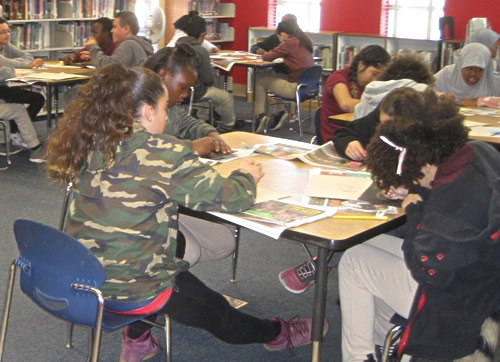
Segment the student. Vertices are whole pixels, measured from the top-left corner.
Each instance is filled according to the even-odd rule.
[[[193,150],[200,155],[207,155],[212,152],[221,153],[225,154],[231,152],[231,149],[219,134],[216,129],[209,124],[188,114],[185,107],[180,105],[187,96],[190,88],[196,82],[197,76],[195,64],[196,58],[196,53],[192,47],[186,44],[180,44],[174,48],[169,47],[161,49],[149,58],[144,66],[152,70],[158,74],[167,88],[169,94],[168,111],[168,121],[164,133],[169,134],[181,139],[191,142]]]
[[[177,40],[188,35],[185,31],[189,23],[189,19],[194,16],[199,15],[198,12],[193,10],[188,13],[188,14],[181,17],[175,21],[174,26],[175,30],[173,36],[169,42],[165,47],[175,47]],[[215,53],[219,52],[219,48],[204,38],[201,45],[210,53]]]
[[[404,239],[383,235],[349,249],[342,256],[339,266],[339,284],[342,313],[342,352],[344,361],[356,361],[373,360],[375,345],[382,345],[386,333],[391,326],[389,320],[395,312],[409,320],[399,349],[408,354],[433,360],[454,360],[470,354],[476,349],[482,324],[498,304],[498,286],[500,282],[500,199],[499,195],[500,155],[491,145],[480,142],[467,142],[467,131],[457,107],[446,97],[438,97],[430,90],[413,97],[419,111],[411,118],[396,118],[380,125],[368,148],[367,166],[379,187],[384,190],[392,186],[403,186],[412,190],[402,203],[407,215]]]
[[[391,63],[380,76],[378,80],[374,81],[367,85],[359,103],[355,106],[353,118],[355,119],[360,118],[369,113],[377,106],[387,93],[394,89],[404,87],[411,87],[419,91],[424,91],[430,85],[434,84],[434,77],[429,65],[419,54],[410,52],[411,53],[402,53],[394,56]]]
[[[6,19],[0,17],[0,66],[19,68],[35,68],[43,65],[43,60],[39,58],[34,59],[30,53],[20,51],[10,43],[10,32],[8,23]],[[21,87],[9,87],[5,83],[0,85],[0,98],[7,103],[20,104],[28,104],[27,108],[29,116],[32,122],[36,121],[37,114],[39,113],[45,103],[45,99],[40,93],[24,89]],[[26,144],[22,144],[22,140],[19,134],[19,130],[16,123],[11,123],[11,139],[18,145],[26,148]]]
[[[252,53],[260,54],[261,55],[277,47],[281,43],[277,31],[266,38],[261,42],[255,43],[257,44],[252,45],[251,50]],[[297,17],[293,14],[286,14],[281,17],[281,22],[290,21],[297,23]]]
[[[36,131],[31,121],[24,104],[14,103],[5,103],[0,100],[0,119],[7,120],[11,120],[14,122],[19,133],[18,137],[20,138],[15,145],[18,146],[21,144],[23,146],[13,150],[9,153],[14,154],[21,152],[24,149],[30,149],[30,162],[39,163],[45,162],[41,145],[37,137]],[[1,84],[4,80],[15,76],[15,69],[11,66],[0,66],[0,89],[4,89]],[[1,136],[0,143],[4,140],[3,134]],[[7,153],[2,152],[1,155],[5,155]]]
[[[187,44],[193,47],[197,54],[197,67],[198,79],[194,89],[193,102],[197,102],[202,98],[211,100],[218,109],[221,116],[221,122],[219,126],[219,131],[224,132],[230,131],[235,127],[236,119],[234,109],[234,100],[232,95],[226,91],[213,86],[214,82],[214,78],[213,71],[211,66],[209,53],[201,44],[206,34],[206,20],[199,15],[195,15],[190,17],[185,29],[184,29],[188,36],[180,38],[176,44]]]
[[[178,247],[178,209],[180,205],[199,210],[223,210],[229,212],[241,211],[251,206],[255,199],[256,184],[263,175],[261,166],[245,159],[227,178],[223,178],[211,167],[203,164],[187,144],[162,133],[167,119],[166,110],[169,97],[159,77],[153,71],[143,68],[127,68],[121,64],[111,64],[98,71],[89,82],[81,87],[49,141],[47,170],[50,176],[66,183],[72,182],[75,186],[75,197],[70,208],[65,231],[82,242],[103,262],[107,278],[101,288],[107,309],[119,313],[168,313],[173,320],[183,324],[207,330],[223,341],[236,344],[265,343],[266,348],[274,350],[286,348],[288,341],[294,346],[311,343],[311,319],[295,319],[287,322],[279,318],[263,320],[233,309],[223,296],[209,289],[187,270],[189,266]],[[139,321],[125,328],[120,360],[125,361],[139,361],[160,351],[157,341],[150,333],[151,326]]]
[[[434,91],[444,93],[453,98],[462,105],[476,105],[478,97],[495,96],[500,96],[500,79],[493,74],[491,54],[489,49],[485,45],[477,43],[472,43],[467,45],[461,50],[459,55],[455,64],[446,66],[435,74],[436,82],[434,86]]]
[[[112,33],[113,24],[112,20],[106,17],[101,17],[91,23],[91,36],[95,38],[104,55],[111,56],[116,48],[117,48],[119,43],[113,42]],[[66,65],[70,65],[74,63],[86,62],[90,61],[90,53],[88,47],[83,48],[67,55],[63,58],[63,63]]]
[[[262,59],[266,61],[271,61],[278,58],[283,58],[284,64],[288,74],[273,72],[257,72],[256,76],[254,93],[255,97],[254,109],[257,125],[257,133],[263,132],[268,127],[268,118],[265,112],[265,102],[267,91],[286,98],[295,98],[297,84],[296,82],[301,73],[314,65],[312,53],[312,42],[294,21],[285,21],[279,23],[276,31],[281,42],[280,45],[269,51],[262,53]],[[282,110],[274,119],[278,123],[271,125],[271,130],[275,130],[281,128],[286,120],[287,114]]]
[[[142,36],[137,36],[139,29],[138,21],[136,15],[130,11],[122,11],[114,18],[112,32],[113,41],[118,44],[112,55],[105,55],[103,50],[98,43],[96,37],[92,35],[84,45],[89,49],[92,64],[98,67],[111,63],[118,62],[128,66],[141,66],[154,52],[151,41]]]
[[[492,58],[496,57],[497,52],[499,45],[498,40],[500,39],[500,35],[494,31],[488,28],[476,29],[466,40],[466,45],[472,43],[480,43],[486,46],[490,49]]]
[[[328,142],[340,126],[328,120],[329,115],[353,112],[355,105],[359,103],[362,94],[366,85],[378,77],[390,61],[390,56],[385,49],[377,45],[368,45],[362,49],[353,59],[352,64],[347,66],[340,70],[334,72],[329,76],[323,89],[320,129],[322,140]]]

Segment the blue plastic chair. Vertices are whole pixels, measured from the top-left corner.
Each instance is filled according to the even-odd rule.
[[[319,145],[323,144],[323,140],[322,139],[320,130],[321,114],[321,107],[319,107],[315,112],[314,116],[314,120],[313,124],[314,128],[314,135],[311,139],[310,143],[313,144]]]
[[[145,318],[147,316],[135,316],[114,314],[104,310],[104,301],[99,288],[106,279],[104,269],[98,260],[82,243],[70,236],[54,228],[29,220],[17,220],[14,224],[14,232],[19,252],[19,257],[11,263],[3,314],[0,341],[0,361],[2,358],[6,339],[9,316],[15,279],[16,267],[20,269],[20,285],[22,291],[44,310],[55,316],[69,322],[89,327],[93,330],[90,354],[90,361],[98,361],[101,337],[101,331],[113,331]],[[166,346],[165,360],[169,362],[171,358],[170,331],[170,318],[165,314],[165,325],[145,320],[143,321],[164,329]],[[69,333],[67,347],[71,349],[71,335]]]
[[[297,85],[295,97],[291,98],[281,97],[273,94],[272,98],[276,99],[276,104],[284,103],[281,101],[295,102],[297,106],[299,133],[300,137],[303,136],[301,112],[300,109],[300,104],[305,101],[310,100],[319,95],[322,73],[322,67],[318,65],[315,65],[303,71],[297,80]],[[267,101],[268,97],[266,97],[266,110],[268,106]],[[311,104],[309,108],[311,110]]]

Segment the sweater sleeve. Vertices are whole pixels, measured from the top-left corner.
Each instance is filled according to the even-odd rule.
[[[98,67],[108,64],[118,62],[126,65],[131,63],[132,57],[134,53],[131,48],[131,45],[129,41],[122,41],[119,45],[115,50],[111,56],[107,56],[98,45],[94,44],[88,46],[91,56],[91,60],[92,64]]]
[[[186,110],[183,107],[175,106],[168,109],[168,116],[169,118],[164,133],[169,134],[181,139],[195,140],[196,139],[207,136],[208,132],[216,131],[214,127],[205,122],[198,119],[188,114]]]
[[[290,42],[284,41],[285,42],[281,42],[278,46],[262,55],[262,59],[265,61],[271,61],[278,58],[285,58],[290,52]]]
[[[0,65],[6,66],[10,66],[16,68],[29,68],[29,63],[35,58],[29,53],[20,51],[16,48],[10,44],[4,45],[4,53],[0,55]]]

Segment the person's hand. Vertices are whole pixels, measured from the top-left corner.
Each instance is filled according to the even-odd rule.
[[[36,58],[28,64],[28,67],[31,68],[36,68],[40,67],[44,63],[43,59],[39,58]]]
[[[423,201],[419,195],[417,194],[408,194],[404,199],[402,202],[402,207],[405,208],[411,204],[416,204],[421,201]]]
[[[366,151],[359,141],[351,141],[348,145],[345,151],[345,153],[348,157],[352,159],[352,160],[359,161],[363,160],[367,156],[367,152]]]
[[[94,38],[96,37],[90,36],[88,40],[84,43],[84,46],[95,45],[97,44],[97,40]]]
[[[210,48],[210,53],[217,53],[221,50],[217,47],[214,47]]]
[[[88,51],[81,51],[80,54],[80,58],[85,61],[89,61],[90,59],[90,52]]]
[[[249,172],[253,177],[257,184],[264,175],[261,164],[249,159],[245,159],[241,161],[240,168]]]
[[[262,55],[267,52],[263,49],[261,48],[259,48],[256,50],[256,54],[261,55]]]
[[[476,106],[477,104],[478,99],[476,98],[463,98],[465,99],[461,99],[458,103],[459,105],[467,107],[468,106]]]
[[[214,149],[214,141],[212,137],[210,137],[206,136],[192,141],[192,144],[193,150],[201,156],[207,155],[213,151]]]
[[[227,154],[233,151],[232,150],[231,148],[217,132],[209,132],[207,135],[213,139],[213,144],[214,148],[213,151],[216,152],[224,154]]]
[[[383,193],[386,198],[392,200],[401,200],[405,198],[408,194],[408,189],[401,187],[396,188],[392,186],[387,191]]]
[[[435,93],[441,98],[445,98],[450,100],[454,102],[455,102],[455,95],[450,93],[438,92]]]
[[[75,58],[75,55],[73,54],[68,54],[70,55],[66,55],[63,59],[63,64],[66,65],[70,65],[74,62]]]

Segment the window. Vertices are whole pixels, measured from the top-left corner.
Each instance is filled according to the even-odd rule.
[[[439,28],[439,18],[444,15],[443,9],[445,0],[382,0],[381,28],[380,31],[382,35],[399,37],[403,38],[426,39],[439,39],[440,35]]]
[[[275,28],[280,21],[283,15],[288,14],[293,14],[297,16],[297,21],[299,26],[303,31],[314,32],[318,32],[320,27],[320,15],[321,13],[320,0],[268,0],[268,27]]]

